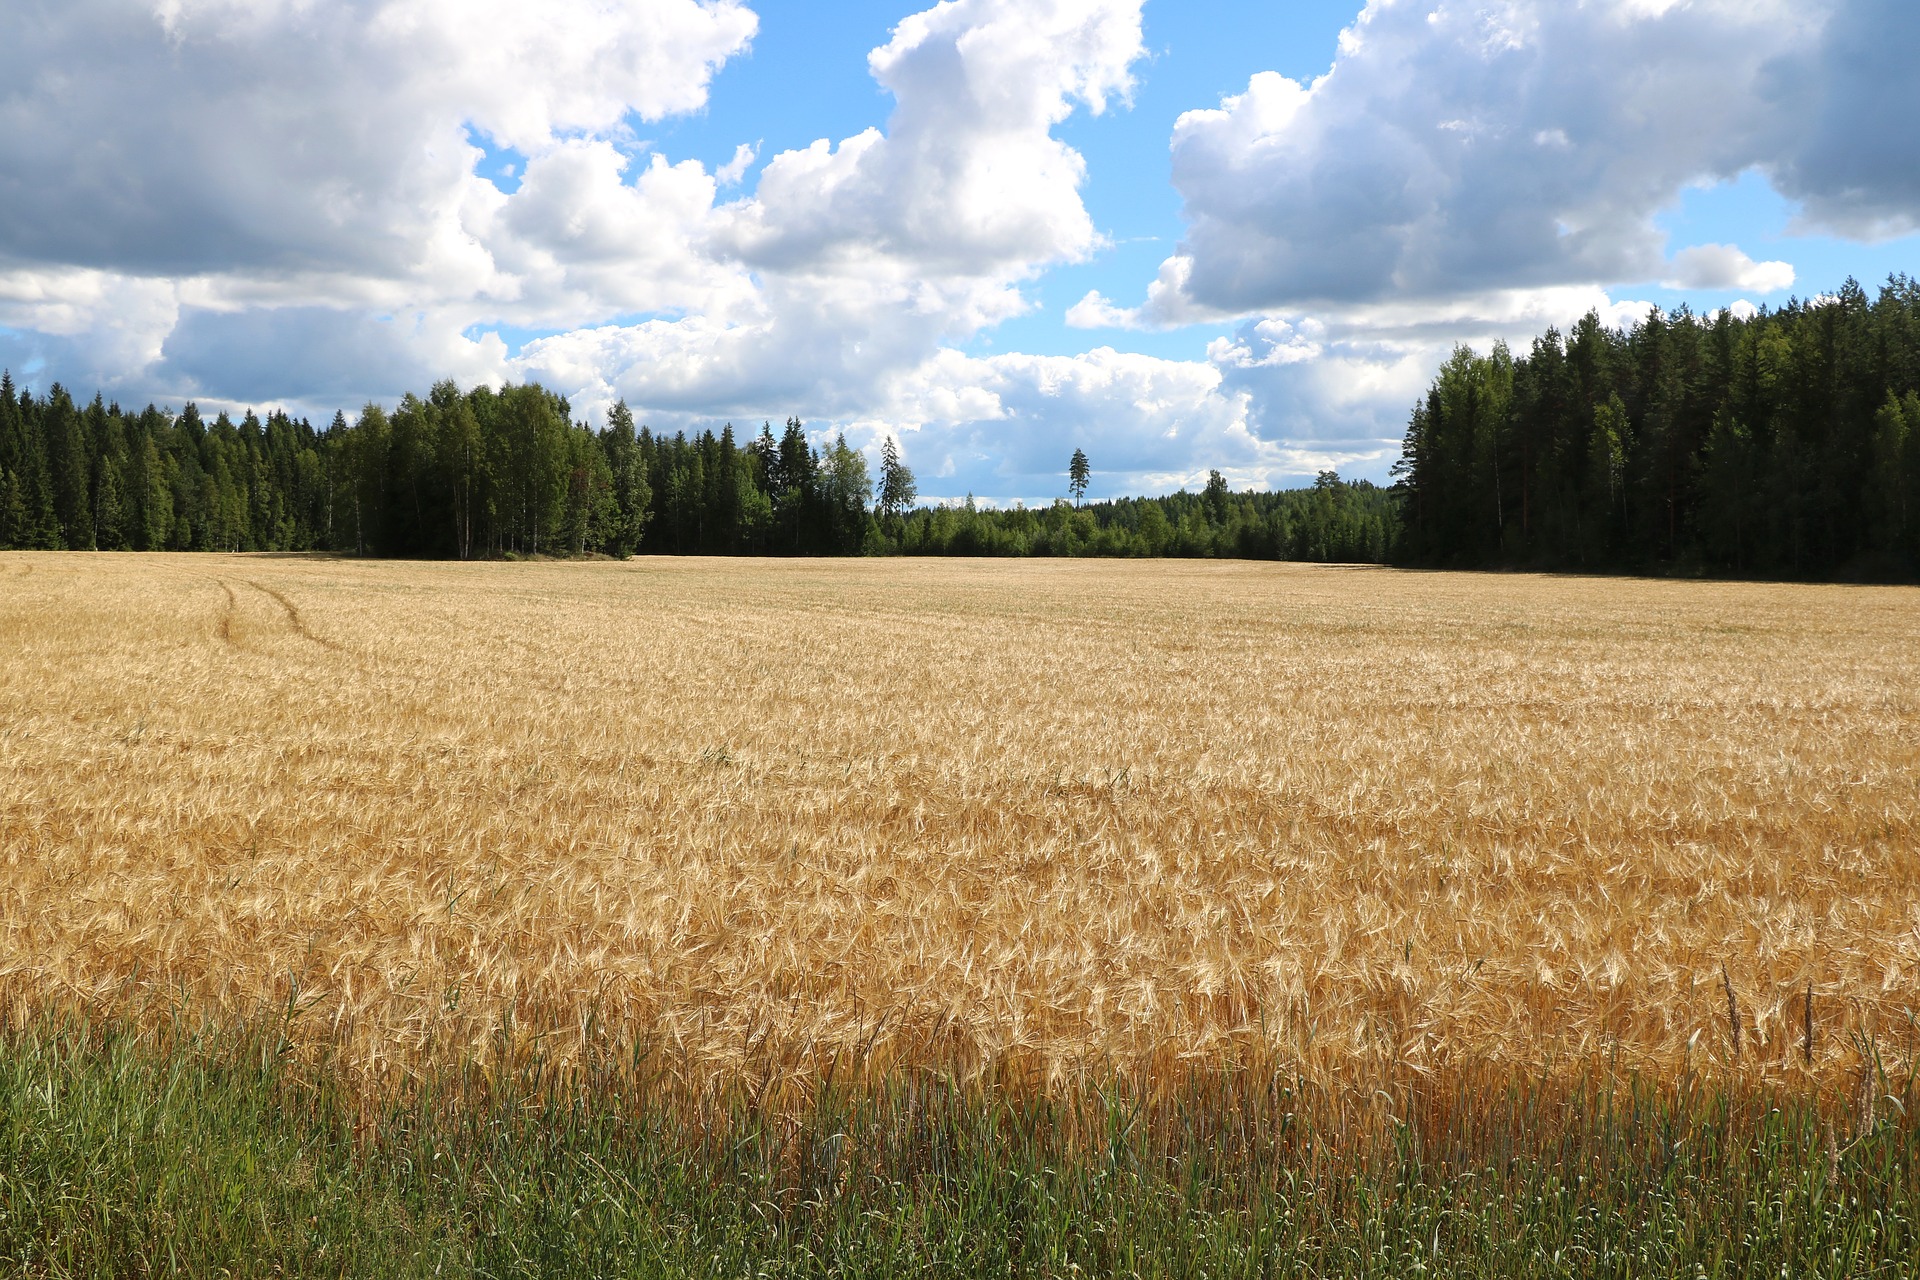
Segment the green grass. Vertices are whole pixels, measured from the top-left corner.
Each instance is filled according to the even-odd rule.
[[[25,1276],[253,1275],[714,1276],[1887,1276],[1920,1274],[1920,1188],[1908,1082],[1875,1078],[1872,1120],[1851,1087],[1825,1098],[1706,1083],[1550,1084],[1483,1073],[1330,1093],[1269,1072],[1216,1068],[1174,1081],[1124,1080],[1067,1095],[918,1076],[775,1090],[753,1080],[700,1082],[647,1052],[565,1071],[531,1058],[459,1066],[374,1089],[290,1052],[274,1032],[138,1034],[119,1027],[41,1020],[0,1033],[0,1271]]]

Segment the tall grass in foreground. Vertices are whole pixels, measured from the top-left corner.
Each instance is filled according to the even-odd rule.
[[[1915,1081],[1877,1073],[1794,1092],[1725,1077],[1613,1082],[1603,1070],[1568,1083],[1472,1069],[1331,1087],[1268,1070],[1218,1065],[1173,1078],[1122,1077],[1067,1092],[948,1080],[930,1072],[817,1083],[804,1095],[767,1090],[756,1076],[688,1076],[641,1048],[561,1066],[526,1053],[420,1071],[380,1088],[293,1051],[277,1030],[136,1029],[37,1015],[0,1033],[0,1269],[33,1276],[230,1275],[1154,1276],[1325,1275],[1875,1276],[1920,1274],[1920,1171],[1911,1112]]]

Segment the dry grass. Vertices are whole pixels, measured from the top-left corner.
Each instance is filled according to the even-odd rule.
[[[1740,1071],[1785,1076],[1805,1070],[1805,991],[1814,991],[1814,1070],[1850,1071],[1857,1034],[1906,1056],[1920,963],[1920,593],[1904,590],[1460,576],[1222,563],[690,562],[453,566],[263,558],[3,555],[0,584],[0,985],[19,1004],[77,999],[145,1008],[176,998],[235,1011],[296,999],[305,1036],[339,1042],[355,1062],[401,1066],[431,1046],[486,1044],[509,1024],[566,1053],[596,1026],[677,1046],[689,1062],[808,1061],[842,1050],[1032,1073],[1255,1050],[1328,1072],[1381,1063],[1419,1072],[1465,1062],[1729,1061],[1728,991],[1741,1020]]]

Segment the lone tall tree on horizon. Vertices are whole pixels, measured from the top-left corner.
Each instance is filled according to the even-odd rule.
[[[888,436],[883,441],[877,504],[882,518],[890,520],[911,508],[917,497],[917,485],[913,472],[904,464],[894,437]]]
[[[1090,478],[1090,465],[1083,450],[1076,447],[1070,461],[1069,470],[1069,488],[1077,505],[1083,501]]]

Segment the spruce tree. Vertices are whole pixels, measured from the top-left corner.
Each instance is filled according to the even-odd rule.
[[[135,542],[137,549],[144,551],[158,551],[166,548],[174,526],[173,497],[165,466],[152,437],[147,437],[142,443],[140,473],[143,491]]]
[[[806,437],[799,418],[789,418],[777,448],[779,487],[769,486],[776,520],[784,537],[785,549],[796,554],[802,550],[814,501],[818,461]]]
[[[19,487],[10,473],[0,467],[0,549],[15,549],[24,545],[23,538],[27,523],[25,507],[21,500]]]
[[[898,446],[890,434],[883,440],[879,484],[876,504],[883,519],[897,521],[917,500],[917,486],[913,471],[903,462]]]
[[[649,520],[652,495],[646,476],[646,469],[639,449],[632,414],[622,399],[608,413],[608,426],[602,437],[611,474],[614,505],[606,546],[607,553],[619,559],[630,557],[639,546]]]
[[[18,420],[18,413],[10,371],[0,370],[0,476],[5,478],[5,491],[0,493],[0,546],[17,547],[25,545],[26,523],[24,505],[21,501],[19,476],[25,451]],[[19,507],[18,514],[10,517],[9,503]]]
[[[1216,469],[1210,470],[1208,480],[1202,494],[1203,507],[1208,521],[1215,526],[1226,525],[1228,518],[1229,486],[1222,473]]]
[[[52,480],[52,496],[60,547],[85,551],[93,546],[91,499],[89,480],[91,465],[83,425],[69,393],[57,382],[51,389],[41,416]]]
[[[709,471],[709,482],[714,504],[714,528],[715,544],[722,552],[737,552],[742,547],[743,479],[749,476],[742,454],[736,443],[732,425],[726,423],[715,447],[714,462]]]
[[[129,548],[125,513],[118,476],[118,469],[110,460],[102,463],[96,494],[93,527],[96,548],[105,551],[121,551]]]

